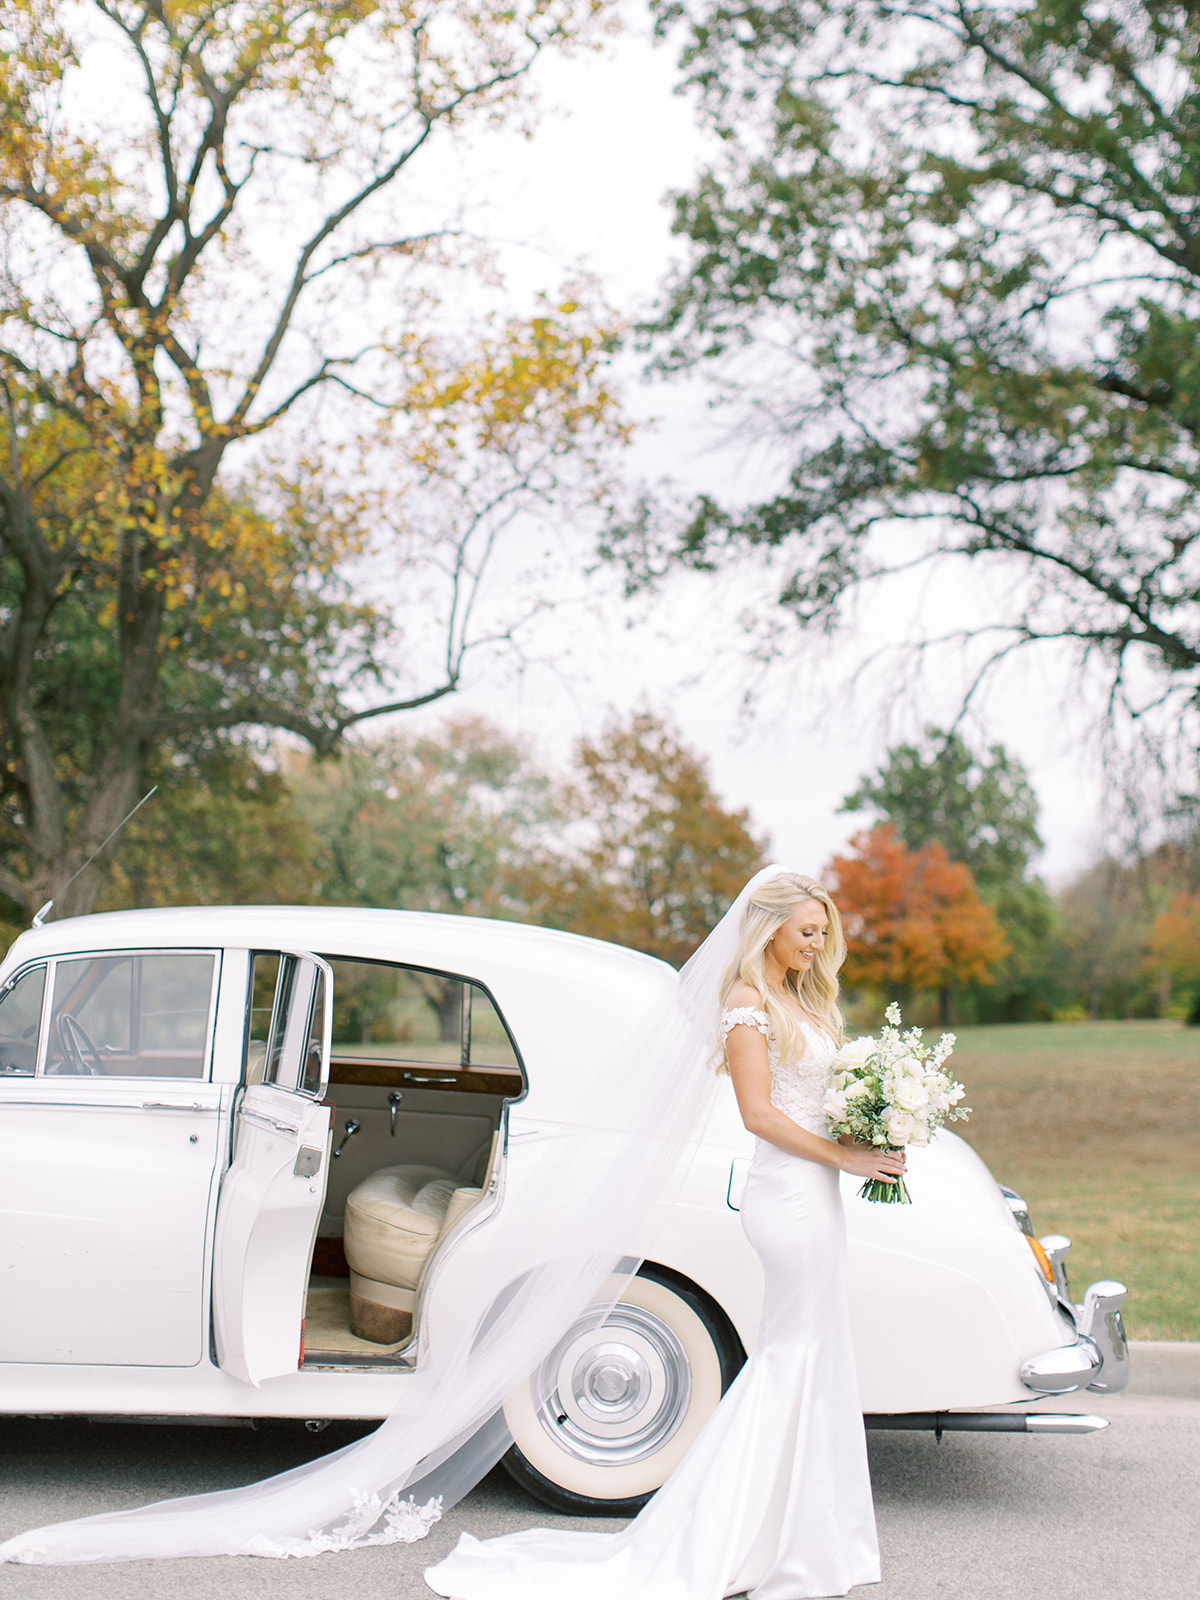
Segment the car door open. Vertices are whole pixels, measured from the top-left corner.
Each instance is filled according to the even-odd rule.
[[[328,1077],[333,993],[332,971],[325,962],[309,954],[258,951],[253,960],[245,1065],[247,1082],[235,1115],[233,1157],[220,1187],[214,1256],[213,1312],[217,1360],[223,1370],[253,1386],[298,1369],[309,1262],[325,1189],[331,1110],[321,1103]]]

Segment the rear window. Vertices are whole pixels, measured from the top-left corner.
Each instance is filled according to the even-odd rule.
[[[468,981],[422,969],[326,956],[334,972],[332,1051],[338,1057],[467,1067],[497,1067],[517,1070],[519,1063],[510,1034],[486,990]]]

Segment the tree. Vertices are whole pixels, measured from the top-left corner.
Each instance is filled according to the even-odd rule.
[[[291,807],[321,844],[313,865],[314,897],[319,903],[375,906],[519,918],[526,912],[521,895],[526,860],[562,819],[555,787],[522,745],[479,717],[459,716],[421,734],[392,733],[385,737],[350,741],[337,757],[320,760],[297,753],[281,763]]]
[[[1058,897],[1062,939],[1068,953],[1066,975],[1090,1018],[1156,1015],[1164,1009],[1164,1000],[1149,958],[1151,933],[1156,913],[1164,898],[1142,860],[1128,865],[1106,856],[1068,884]]]
[[[677,734],[650,712],[639,712],[623,724],[614,721],[597,740],[580,740],[574,760],[575,781],[565,804],[575,819],[576,846],[569,841],[531,862],[524,889],[529,919],[634,947],[680,965],[712,930],[748,878],[764,864],[764,842],[751,833],[748,811],[726,809],[712,789],[705,761],[681,744]]]
[[[479,248],[411,183],[427,150],[466,125],[522,116],[522,84],[541,53],[568,48],[606,22],[603,0],[532,0],[503,8],[366,0],[245,6],[226,0],[103,0],[57,9],[47,0],[13,0],[0,23],[0,204],[5,246],[0,281],[0,892],[27,911],[58,891],[128,808],[156,760],[184,761],[247,725],[287,729],[326,751],[363,718],[426,703],[452,691],[478,635],[478,586],[506,522],[568,477],[582,481],[622,429],[602,374],[610,340],[575,295],[467,339],[437,309],[447,273],[478,260]],[[432,672],[419,653],[389,676],[383,652],[404,646],[383,605],[356,601],[350,567],[383,541],[427,569],[407,586],[419,596],[438,577],[445,609],[441,658]],[[60,899],[59,911],[87,910],[100,887],[96,868]]]
[[[913,991],[938,990],[941,996],[941,1021],[949,1026],[953,1021],[953,997],[958,984],[989,981],[993,967],[1005,957],[1010,946],[991,908],[981,899],[968,868],[952,860],[936,840],[914,852],[904,845],[889,822],[852,837],[850,855],[835,855],[825,872],[846,925],[849,948],[844,974],[846,984],[907,995]]]
[[[982,891],[1023,878],[1043,843],[1037,830],[1039,804],[1025,769],[998,744],[990,746],[985,756],[974,755],[960,734],[927,725],[921,745],[902,743],[889,749],[886,762],[843,800],[841,810],[849,812],[871,809],[893,824],[897,835],[910,850],[917,851],[934,842],[940,843],[951,859],[966,864]]]
[[[153,802],[139,812],[126,829],[97,897],[96,910],[134,906],[320,903],[323,841],[297,806],[282,772],[264,762],[258,751],[226,741],[216,742],[185,765],[166,760],[149,771],[159,788]]]
[[[1192,1025],[1200,1025],[1200,892],[1184,890],[1176,894],[1168,907],[1159,913],[1152,926],[1150,936],[1150,960],[1152,965],[1164,972],[1172,989],[1180,992],[1189,1003],[1187,1021]]]
[[[664,368],[714,366],[745,427],[787,456],[787,477],[778,492],[747,508],[700,499],[673,531],[660,513],[633,515],[608,541],[643,581],[675,564],[712,569],[756,546],[776,551],[780,603],[802,627],[835,627],[860,587],[922,562],[972,568],[974,595],[995,597],[977,624],[991,662],[1036,641],[1069,641],[1085,660],[1108,663],[1110,706],[1144,714],[1164,739],[1175,728],[1192,777],[1200,692],[1200,260],[1196,196],[1200,157],[1200,20],[1194,8],[1133,0],[1118,8],[1067,0],[973,4],[958,0],[769,0],[750,9],[720,0],[661,0],[659,18],[686,26],[685,73],[722,156],[677,203],[675,227],[687,250],[655,327]]]
[[[1042,880],[1029,874],[1032,861],[1043,845],[1037,830],[1039,804],[1025,769],[999,745],[992,745],[985,754],[973,754],[960,734],[928,726],[919,745],[903,743],[890,749],[885,764],[843,801],[843,811],[873,810],[893,825],[897,836],[911,852],[939,842],[951,859],[967,865],[983,900],[992,908],[1011,946],[1005,959],[990,971],[986,987],[975,986],[969,997],[970,1010],[981,1020],[1020,1020],[1053,1014],[1058,980],[1052,949],[1057,923],[1053,902]]]

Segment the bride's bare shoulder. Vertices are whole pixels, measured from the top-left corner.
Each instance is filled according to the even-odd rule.
[[[733,987],[724,1001],[724,1007],[726,1011],[735,1009],[746,1008],[760,1010],[764,1009],[764,999],[749,983],[740,980]]]

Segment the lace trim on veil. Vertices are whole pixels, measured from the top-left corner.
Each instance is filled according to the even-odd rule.
[[[384,1502],[377,1493],[366,1493],[353,1489],[353,1511],[342,1524],[329,1530],[311,1529],[305,1538],[270,1539],[265,1535],[248,1542],[247,1554],[270,1558],[308,1557],[324,1553],[368,1546],[418,1542],[443,1515],[442,1497],[438,1496],[419,1507],[411,1494],[405,1501],[399,1491]]]

